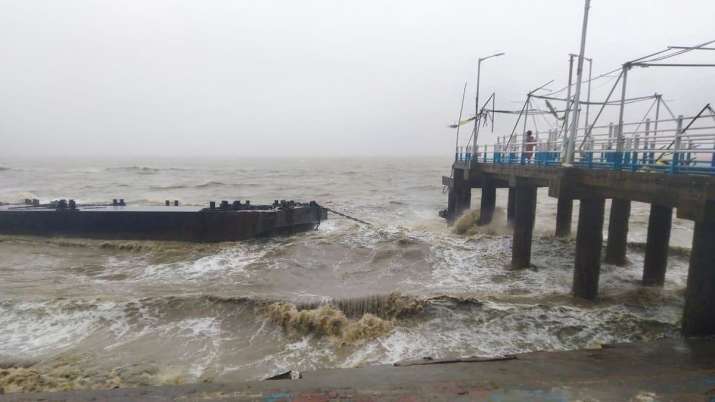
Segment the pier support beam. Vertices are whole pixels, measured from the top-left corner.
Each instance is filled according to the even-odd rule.
[[[715,225],[709,222],[695,222],[685,300],[685,305],[682,323],[683,334],[687,336],[698,336],[715,335]]]
[[[469,183],[465,178],[465,171],[461,169],[453,169],[453,182],[448,195],[448,205],[447,218],[449,223],[453,223],[464,211],[470,208],[471,200],[471,189]]]
[[[494,184],[487,181],[482,185],[481,191],[480,214],[478,225],[486,225],[492,222],[493,217],[495,209],[496,201],[496,188]]]
[[[507,214],[507,224],[511,226],[514,222],[515,214],[515,201],[516,193],[515,189],[510,187],[508,190]]]
[[[449,224],[453,223],[455,218],[456,202],[456,197],[455,193],[451,187],[448,192],[447,210],[447,214],[446,217]]]
[[[528,268],[530,264],[531,250],[537,198],[537,187],[530,185],[522,184],[515,187],[515,215],[512,246],[512,253],[511,268],[516,269]]]
[[[575,263],[573,283],[573,292],[575,296],[590,300],[594,300],[597,296],[600,271],[601,252],[603,237],[604,208],[605,200],[601,198],[593,198],[591,199],[582,199],[580,202],[576,244]]]
[[[614,198],[611,202],[611,207],[609,220],[608,235],[605,260],[606,263],[621,266],[626,265],[626,255],[627,241],[629,226],[629,222],[631,207],[631,202],[628,200]]]
[[[667,264],[670,234],[672,223],[673,208],[652,204],[650,209],[643,277],[643,284],[647,286],[663,286],[665,279]],[[715,244],[710,244],[711,248]]]
[[[556,226],[555,235],[558,237],[566,237],[570,236],[571,232],[572,217],[573,207],[573,200],[569,198],[563,197],[559,197],[557,204]]]

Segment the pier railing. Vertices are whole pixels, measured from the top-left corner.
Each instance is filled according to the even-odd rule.
[[[679,116],[675,118],[653,121],[647,119],[637,123],[624,123],[622,128],[617,124],[611,124],[578,129],[574,146],[574,166],[597,169],[659,172],[673,174],[698,174],[715,175],[715,114],[709,112],[690,117]],[[498,137],[496,143],[479,145],[477,153],[473,154],[471,145],[458,147],[455,157],[456,161],[483,163],[553,166],[561,166],[568,142],[557,128],[544,131],[533,130],[534,138],[529,141],[524,134]]]

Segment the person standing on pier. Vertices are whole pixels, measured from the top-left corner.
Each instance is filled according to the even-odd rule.
[[[533,155],[536,143],[536,139],[533,134],[531,130],[530,130],[526,132],[525,156],[527,160],[531,160]]]

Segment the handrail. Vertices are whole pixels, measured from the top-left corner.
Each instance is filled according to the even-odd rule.
[[[624,126],[636,126],[633,131],[620,131],[615,124],[589,127],[590,135],[586,136],[586,128],[580,128],[577,133],[577,141],[584,144],[574,155],[574,166],[585,168],[649,172],[663,174],[682,174],[715,175],[715,126],[709,119],[715,120],[715,111],[706,107],[696,116],[670,118],[624,123]],[[564,140],[559,134],[559,128],[547,130],[534,130],[535,140],[527,141],[521,133],[517,134],[515,129],[510,135],[497,137],[496,143],[480,145],[476,154],[471,155],[471,148],[459,146],[456,159],[461,162],[553,166],[560,166]],[[618,138],[618,132],[624,132],[623,138]]]

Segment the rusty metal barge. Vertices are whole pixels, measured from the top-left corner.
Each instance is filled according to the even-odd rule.
[[[222,201],[219,205],[211,201],[208,207],[180,206],[178,201],[166,201],[165,206],[129,206],[122,200],[114,200],[109,204],[95,204],[81,205],[72,200],[59,200],[43,205],[37,200],[26,200],[21,204],[0,204],[0,234],[79,237],[101,239],[144,240],[161,240],[207,242],[235,241],[280,234],[312,230],[318,227],[321,221],[327,219],[327,210],[314,201],[303,203],[291,201],[277,201],[268,205],[254,205],[247,201]]]

